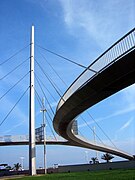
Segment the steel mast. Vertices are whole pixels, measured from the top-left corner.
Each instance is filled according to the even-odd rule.
[[[29,109],[29,174],[32,175],[36,175],[36,153],[35,136],[35,101],[34,84],[34,26],[32,26],[31,31],[31,35],[30,52],[30,100],[29,104],[30,102]]]
[[[44,173],[46,174],[47,173],[46,164],[46,127],[45,116],[46,108],[45,110],[44,98],[42,98],[42,107],[41,111],[43,114],[43,124],[42,125],[43,129],[43,133],[44,147]]]

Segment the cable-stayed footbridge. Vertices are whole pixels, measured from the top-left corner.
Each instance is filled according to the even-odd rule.
[[[38,74],[34,69],[28,70],[24,73],[22,77],[17,81],[5,92],[1,95],[0,100],[2,100],[16,87],[25,80],[25,84],[26,86],[22,92],[22,94],[11,107],[9,111],[1,121],[0,126],[4,125],[7,120],[13,111],[24,97],[28,98],[27,92],[30,88],[31,105],[30,110],[31,111],[30,115],[31,122],[29,127],[33,126],[33,129],[29,136],[12,136],[8,137],[5,133],[4,136],[0,136],[0,146],[9,145],[30,145],[30,139],[33,141],[31,144],[44,144],[44,140],[35,139],[35,127],[33,121],[34,119],[33,114],[34,110],[33,108],[34,100],[32,95],[35,93],[36,103],[44,113],[45,111],[44,107],[40,93],[44,96],[48,107],[46,118],[47,123],[54,138],[44,138],[47,144],[55,144],[76,146],[107,152],[131,160],[133,159],[133,156],[118,149],[111,140],[103,129],[99,126],[97,122],[92,118],[98,126],[110,141],[113,145],[113,147],[107,146],[106,144],[102,143],[93,142],[83,137],[74,131],[73,124],[80,114],[86,110],[99,102],[116,93],[124,88],[129,86],[135,83],[135,77],[134,79],[135,69],[135,63],[134,59],[135,53],[135,29],[133,29],[119,40],[101,55],[92,63],[87,67],[72,60],[64,56],[47,49],[37,44],[36,43],[36,47],[47,52],[81,67],[85,69],[71,85],[64,94],[61,91],[59,86],[54,81],[45,71],[42,65],[37,57],[34,57],[33,50],[33,46],[34,44],[32,40],[31,44],[25,47],[14,54],[1,63],[0,66],[4,65],[17,55],[22,52],[30,46],[31,48],[31,56],[26,58],[26,59],[12,69],[10,69],[8,73],[3,75],[0,79],[2,81],[21,67],[24,66],[25,72],[28,66],[26,64],[30,58],[34,62],[42,74]],[[65,82],[55,70],[40,51],[39,52],[40,56],[44,59],[63,83],[63,84],[67,84]],[[54,93],[51,92],[45,84],[44,79],[46,79],[50,84],[52,86],[60,100],[56,99]],[[48,98],[49,95],[53,100],[53,101],[58,102],[56,113]],[[63,138],[57,138],[54,130]],[[26,78],[30,75],[31,79],[30,80],[30,85]],[[89,126],[86,120],[82,118],[88,127]],[[34,78],[37,84],[34,87]],[[30,68],[34,66],[30,64]],[[97,136],[101,142],[103,141]],[[49,120],[51,120],[51,124],[50,124]],[[54,128],[52,128],[52,123]]]

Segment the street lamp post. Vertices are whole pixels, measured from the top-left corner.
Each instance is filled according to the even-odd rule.
[[[42,100],[42,107],[41,111],[43,114],[43,125],[42,123],[43,129],[43,134],[44,148],[44,173],[46,174],[47,173],[46,168],[46,128],[45,115],[46,109],[45,108],[44,101],[44,97]]]
[[[85,151],[85,159],[88,164],[88,151]]]
[[[93,127],[93,130],[94,142],[96,145],[96,138],[95,127]],[[98,152],[96,150],[96,157],[98,160]]]
[[[23,171],[24,168],[24,157],[20,157],[21,161],[21,165]]]

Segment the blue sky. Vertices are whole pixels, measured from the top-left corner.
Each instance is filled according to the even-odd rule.
[[[35,27],[35,42],[40,45],[74,60],[79,63],[87,66],[116,41],[133,28],[135,24],[135,18],[134,14],[135,0],[128,1],[124,0],[98,0],[96,1],[82,0],[0,0],[0,62],[2,62],[20,49],[28,45],[30,40],[30,28],[33,23]],[[106,132],[118,148],[130,153],[135,154],[133,147],[135,146],[134,140],[135,134],[135,119],[134,115],[135,111],[135,86],[132,85],[92,107],[88,111],[92,116]],[[68,86],[72,83],[83,70],[83,69],[56,57],[40,49],[36,45],[35,50],[35,59],[41,64],[45,71],[58,86],[63,94],[67,88],[61,81],[40,54],[43,54],[49,63],[51,64]],[[82,163],[86,162],[86,153],[89,159],[95,155],[95,151],[75,147],[47,146],[47,165],[51,166],[55,163],[63,164],[78,163]],[[21,101],[0,128],[0,136],[7,135],[13,135],[28,134],[28,91]],[[0,101],[0,113],[1,121],[5,117],[10,110],[27,88],[29,84],[29,78],[27,74],[22,81]],[[0,147],[0,163],[6,163],[13,164],[19,161],[21,156],[25,156],[24,163],[25,167],[28,167],[28,147]],[[9,88],[29,71],[29,64],[27,60],[22,66],[2,80],[0,80],[0,96],[2,96]],[[29,56],[29,48],[26,49],[4,64],[0,68],[0,79],[16,66],[27,59]],[[45,77],[35,63],[35,69],[36,73],[55,98],[56,102],[46,90],[45,92],[49,101],[55,110],[57,104],[59,99],[58,95]],[[110,145],[110,143],[85,111],[82,115],[91,127],[96,127],[96,132],[104,142]],[[80,117],[78,119],[79,129],[83,135],[92,140],[93,140],[93,134]],[[36,99],[36,127],[40,126],[42,120],[42,116],[40,112],[40,107]],[[42,166],[43,162],[41,157],[42,151],[42,147],[37,147],[37,167]],[[36,89],[41,97],[44,96],[36,83]],[[47,125],[47,133],[50,134],[52,133]],[[102,153],[98,154],[100,158]],[[50,112],[48,105],[46,106]],[[117,156],[114,160],[118,160]]]

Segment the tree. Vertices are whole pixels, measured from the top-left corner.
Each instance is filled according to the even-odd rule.
[[[98,161],[97,157],[92,157],[91,159],[93,163],[94,164],[98,163]]]
[[[111,154],[107,153],[106,153],[102,155],[101,159],[106,160],[107,163],[112,159],[114,158]]]
[[[6,170],[12,170],[11,166],[7,165],[9,166],[6,166]]]
[[[14,168],[17,172],[21,167],[21,164],[17,163],[18,164],[14,164]]]

